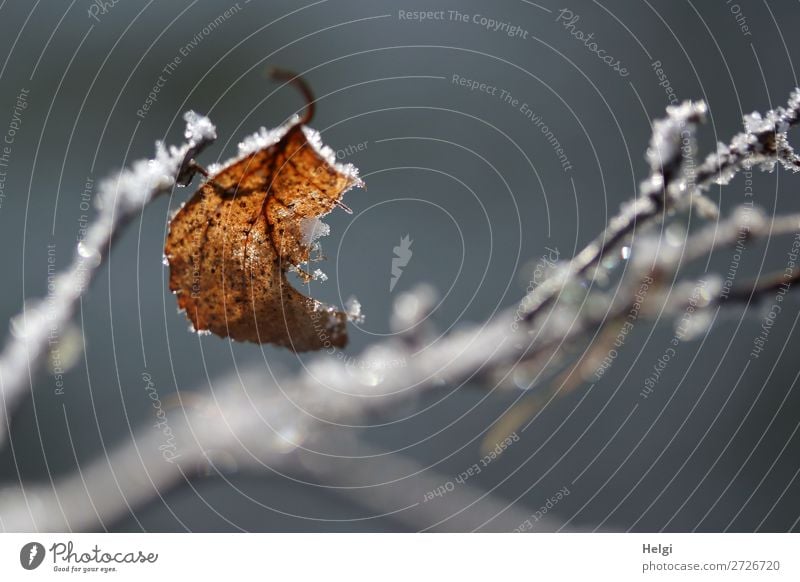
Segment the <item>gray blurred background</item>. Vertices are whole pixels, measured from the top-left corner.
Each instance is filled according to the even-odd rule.
[[[790,2],[577,1],[562,6],[549,0],[402,2],[354,0],[291,1],[121,0],[116,3],[12,0],[0,3],[0,133],[5,130],[22,89],[29,103],[13,141],[0,213],[3,282],[0,313],[6,321],[22,308],[24,299],[46,294],[48,244],[62,268],[74,253],[87,178],[97,182],[133,159],[150,156],[155,139],[181,140],[183,111],[190,108],[212,116],[220,138],[199,160],[207,165],[235,154],[237,141],[262,125],[275,126],[303,105],[297,94],[264,78],[268,64],[302,72],[320,99],[314,124],[327,143],[360,168],[369,189],[352,191],[344,198],[355,214],[336,211],[326,219],[333,231],[323,242],[329,281],[311,285],[314,297],[340,304],[353,294],[362,302],[367,321],[351,330],[350,355],[387,333],[393,297],[423,281],[434,285],[445,298],[433,317],[440,327],[480,321],[521,299],[536,260],[552,248],[568,259],[600,229],[643,179],[650,120],[661,115],[670,98],[652,66],[659,60],[678,99],[707,99],[711,115],[701,134],[701,152],[741,129],[741,114],[782,104],[796,84],[798,5]],[[800,455],[796,296],[786,301],[759,359],[749,356],[764,316],[764,304],[723,311],[708,334],[681,344],[649,399],[639,396],[644,382],[675,332],[669,322],[638,326],[612,368],[590,391],[586,385],[550,402],[510,449],[470,481],[528,516],[564,486],[571,491],[549,514],[558,526],[646,531],[783,531],[800,529]],[[210,379],[249,363],[289,373],[307,360],[281,349],[192,335],[167,288],[162,252],[168,214],[192,193],[180,190],[153,203],[125,232],[83,303],[76,325],[86,342],[57,395],[53,376],[41,375],[12,428],[12,446],[0,452],[0,480],[9,485],[22,480],[48,481],[130,439],[133,428],[153,421],[141,373],[149,372],[163,401],[177,391],[207,393]],[[199,477],[106,528],[117,531],[404,531],[410,527],[397,517],[374,517],[372,511],[322,485],[301,484],[278,475],[233,473],[225,477]],[[479,384],[439,390],[405,409],[370,419],[362,438],[387,450],[398,450],[451,479],[477,462],[482,434],[522,395],[522,390],[488,392]],[[770,213],[800,209],[797,179],[781,171],[754,175],[755,201]],[[789,237],[747,246],[737,281],[785,264]],[[621,63],[628,75],[614,71],[558,21],[561,8],[581,17],[572,23]],[[405,234],[413,238],[413,256],[393,292],[389,291],[392,252]],[[712,193],[724,211],[745,201],[743,177]],[[523,103],[540,116],[563,148],[567,169],[545,134],[520,111]],[[150,110],[137,115],[160,74],[179,55]],[[402,19],[400,11],[445,10],[445,19],[420,22]],[[514,36],[482,27],[476,14],[519,28]],[[453,74],[498,88],[494,95],[453,83]],[[727,250],[710,263],[724,274],[732,256]],[[450,17],[449,9],[468,15],[467,22]],[[502,89],[518,102],[503,101]]]

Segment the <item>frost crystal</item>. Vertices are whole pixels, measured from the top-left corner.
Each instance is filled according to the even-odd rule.
[[[668,174],[674,166],[680,166],[681,160],[682,133],[688,129],[691,131],[692,127],[704,118],[707,109],[703,102],[687,102],[677,106],[667,107],[668,117],[654,122],[653,132],[647,154],[647,159],[653,172]]]
[[[225,168],[240,161],[253,153],[272,146],[279,142],[294,125],[296,125],[300,118],[295,115],[282,125],[276,128],[269,129],[265,127],[261,127],[258,131],[244,138],[238,145],[238,154],[222,163],[217,164],[213,164],[208,167],[209,174],[213,176],[217,174]]]
[[[130,169],[125,169],[112,179],[101,182],[96,204],[100,210],[107,210],[118,204],[121,212],[128,212],[140,209],[156,194],[167,190],[175,184],[178,173],[182,170],[188,156],[216,138],[216,129],[209,119],[189,110],[184,116],[186,127],[184,134],[188,142],[179,147],[172,146],[167,148],[162,141],[156,142],[156,154],[152,160],[139,160],[133,163]]]
[[[205,141],[211,141],[215,140],[217,136],[215,127],[209,118],[198,114],[193,111],[187,111],[184,115],[184,119],[186,123],[186,128],[184,133],[185,139],[192,143],[199,143]]]
[[[338,164],[336,155],[333,149],[323,143],[319,132],[306,126],[302,128],[308,142],[323,159],[340,173],[353,180],[354,186],[363,187],[363,182],[359,176],[358,169],[352,164]]]
[[[362,306],[358,299],[352,296],[345,302],[345,310],[348,320],[356,324],[362,324],[365,320],[365,316],[362,311]]]
[[[208,169],[211,176],[218,174],[222,169],[243,159],[256,152],[274,145],[280,141],[290,129],[299,123],[301,118],[296,114],[282,125],[273,129],[262,127],[256,132],[245,138],[238,145],[238,155],[220,164],[212,164]],[[321,158],[337,171],[353,181],[353,187],[363,187],[363,182],[359,176],[358,170],[352,163],[342,164],[338,163],[334,150],[323,143],[319,132],[307,126],[303,126],[302,130],[309,144]]]
[[[324,223],[317,217],[302,219],[300,226],[303,244],[308,246],[311,245],[319,238],[330,235],[330,227],[328,224]]]

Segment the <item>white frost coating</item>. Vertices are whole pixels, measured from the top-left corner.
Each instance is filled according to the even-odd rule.
[[[174,178],[186,152],[174,148],[169,152],[162,143],[158,142],[156,146],[156,157],[151,160],[140,160],[133,163],[130,169],[123,170],[116,178],[108,179],[101,183],[100,193],[96,200],[96,206],[101,210],[118,203],[122,212],[143,207],[155,193],[169,189],[174,183]]]
[[[153,159],[145,160],[138,160],[132,163],[131,167],[120,172],[115,178],[107,179],[101,182],[96,200],[96,206],[102,211],[115,204],[119,205],[118,211],[126,212],[141,209],[156,194],[170,189],[175,183],[175,177],[185,160],[187,153],[200,144],[206,144],[216,139],[216,130],[209,118],[188,110],[184,115],[186,126],[184,133],[187,142],[180,146],[166,146],[160,141],[156,142],[156,153]]]
[[[685,102],[677,106],[667,107],[667,117],[653,122],[653,131],[646,156],[651,169],[650,175],[641,183],[638,197],[622,206],[620,213],[610,220],[606,229],[570,261],[564,282],[578,276],[587,283],[589,278],[600,279],[608,269],[603,258],[605,253],[627,243],[635,230],[662,219],[662,208],[670,211],[694,208],[702,216],[714,219],[720,214],[715,203],[701,194],[714,183],[725,185],[741,170],[748,170],[757,165],[764,171],[772,171],[777,163],[794,172],[800,171],[800,160],[789,143],[787,131],[800,120],[800,87],[792,92],[786,107],[779,107],[762,115],[754,113],[744,117],[745,132],[735,135],[728,144],[719,143],[715,152],[708,155],[702,164],[687,163],[694,157],[696,125],[705,119],[707,108],[703,102]],[[532,295],[523,299],[521,305],[526,317],[530,318],[558,295],[564,288],[557,277],[549,277]],[[607,245],[607,240],[615,240],[614,245]]]
[[[216,128],[208,117],[200,115],[193,111],[187,111],[183,116],[186,123],[186,128],[184,134],[185,139],[191,143],[209,142],[214,141],[217,137]]]
[[[222,163],[213,164],[208,167],[208,171],[211,177],[219,173],[225,168],[242,160],[254,153],[272,146],[279,142],[293,126],[297,124],[300,120],[299,116],[295,115],[282,125],[275,128],[269,129],[265,127],[261,127],[258,131],[244,138],[238,145],[238,154]]]
[[[214,164],[208,167],[209,174],[213,177],[227,167],[242,160],[256,152],[277,144],[286,134],[290,129],[299,123],[300,119],[299,115],[294,115],[284,124],[273,129],[262,127],[256,132],[246,137],[239,143],[237,156],[229,159],[222,163]],[[309,144],[317,154],[339,173],[351,179],[353,183],[352,187],[363,187],[363,182],[359,176],[358,169],[352,164],[338,164],[336,155],[332,148],[323,144],[319,132],[307,126],[301,127]]]
[[[668,117],[654,121],[650,146],[647,151],[647,158],[652,170],[659,172],[675,163],[681,156],[682,133],[704,118],[707,109],[703,102],[687,102],[675,106],[669,106],[667,109]]]
[[[330,227],[328,224],[324,223],[317,217],[311,217],[301,220],[300,227],[303,245],[309,246],[319,239],[330,234]]]
[[[29,370],[36,370],[47,359],[50,334],[60,335],[66,329],[78,302],[101,263],[115,232],[125,222],[140,212],[155,195],[171,189],[189,154],[208,144],[215,136],[214,126],[207,118],[190,111],[185,114],[187,142],[178,147],[172,146],[168,148],[161,142],[156,143],[156,153],[153,159],[136,161],[114,178],[102,181],[99,186],[96,201],[98,212],[83,240],[78,243],[72,264],[55,278],[46,300],[26,302],[22,312],[13,319],[12,334],[0,356],[0,444],[7,438],[7,425],[9,417],[24,394],[30,389]]]
[[[337,161],[336,154],[333,149],[323,143],[319,132],[307,126],[303,126],[302,129],[310,146],[315,150],[317,154],[338,172],[352,180],[354,186],[363,187],[363,182],[359,176],[358,170],[352,163],[340,164]]]
[[[729,145],[719,144],[716,152],[709,155],[698,171],[702,173],[713,175],[713,181],[718,184],[727,184],[740,169],[750,170],[754,166],[759,166],[762,170],[771,172],[779,162],[784,168],[793,172],[800,172],[800,160],[789,143],[787,133],[790,127],[797,124],[800,113],[800,90],[794,89],[791,94],[786,107],[779,107],[764,114],[756,112],[743,116],[743,122],[745,131],[734,136]]]

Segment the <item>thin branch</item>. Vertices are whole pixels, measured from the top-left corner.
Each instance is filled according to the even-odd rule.
[[[593,267],[598,267],[603,257],[619,248],[635,231],[651,224],[673,207],[695,203],[702,205],[708,215],[714,215],[702,193],[714,184],[726,184],[740,171],[758,165],[766,171],[772,171],[777,162],[793,172],[800,171],[796,156],[788,142],[788,130],[800,120],[800,89],[794,89],[786,106],[772,110],[763,116],[756,112],[744,117],[745,131],[734,136],[728,145],[720,143],[716,152],[708,155],[700,167],[692,167],[696,148],[695,133],[697,124],[705,120],[706,106],[701,102],[688,102],[667,108],[668,117],[654,123],[653,132],[647,157],[651,168],[650,176],[642,183],[639,197],[622,205],[621,213],[611,219],[606,229],[571,260],[560,277],[553,279],[525,300],[527,311],[524,318],[527,322],[534,319],[557,297],[565,280],[590,275]]]
[[[187,184],[191,178],[193,158],[216,138],[215,130],[209,119],[188,111],[184,116],[186,121],[185,144],[168,148],[162,142],[156,143],[156,156],[150,160],[140,160],[114,178],[104,181],[100,186],[96,203],[98,214],[80,243],[70,266],[55,278],[53,286],[47,299],[27,303],[20,314],[12,319],[12,334],[0,355],[0,446],[9,435],[9,421],[19,403],[31,389],[34,374],[41,366],[58,336],[60,330],[70,322],[78,303],[106,256],[114,239],[124,224],[139,214],[147,204],[158,194],[169,191],[176,183]]]

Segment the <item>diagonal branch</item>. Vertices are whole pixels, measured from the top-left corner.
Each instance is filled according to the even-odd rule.
[[[603,257],[619,248],[635,231],[655,222],[674,206],[697,204],[707,214],[714,215],[713,204],[701,195],[714,184],[726,185],[739,171],[758,165],[766,171],[772,171],[777,163],[794,172],[800,171],[796,156],[788,141],[788,130],[800,121],[800,88],[791,93],[787,106],[771,110],[764,116],[756,112],[744,117],[745,131],[735,135],[727,145],[720,143],[716,152],[708,155],[703,163],[695,168],[692,162],[696,147],[694,134],[698,123],[704,121],[707,106],[701,102],[688,102],[667,108],[668,117],[655,122],[647,157],[651,171],[649,177],[642,183],[639,197],[624,204],[619,214],[610,220],[606,229],[570,261],[560,276],[540,286],[533,295],[525,298],[526,313],[524,319],[530,321],[550,305],[563,288],[563,281],[590,275],[593,268],[598,268]]]
[[[97,272],[122,226],[140,213],[156,195],[169,191],[176,183],[185,184],[191,179],[193,158],[216,138],[215,128],[208,119],[188,111],[184,116],[186,123],[185,144],[168,148],[161,142],[156,143],[156,156],[150,160],[140,160],[114,178],[104,181],[99,188],[96,204],[98,212],[85,237],[79,244],[72,262],[66,270],[57,276],[48,299],[26,304],[22,312],[12,320],[12,334],[0,355],[0,446],[8,436],[10,419],[19,403],[32,387],[33,375],[42,364],[59,332],[72,318],[79,300]]]

